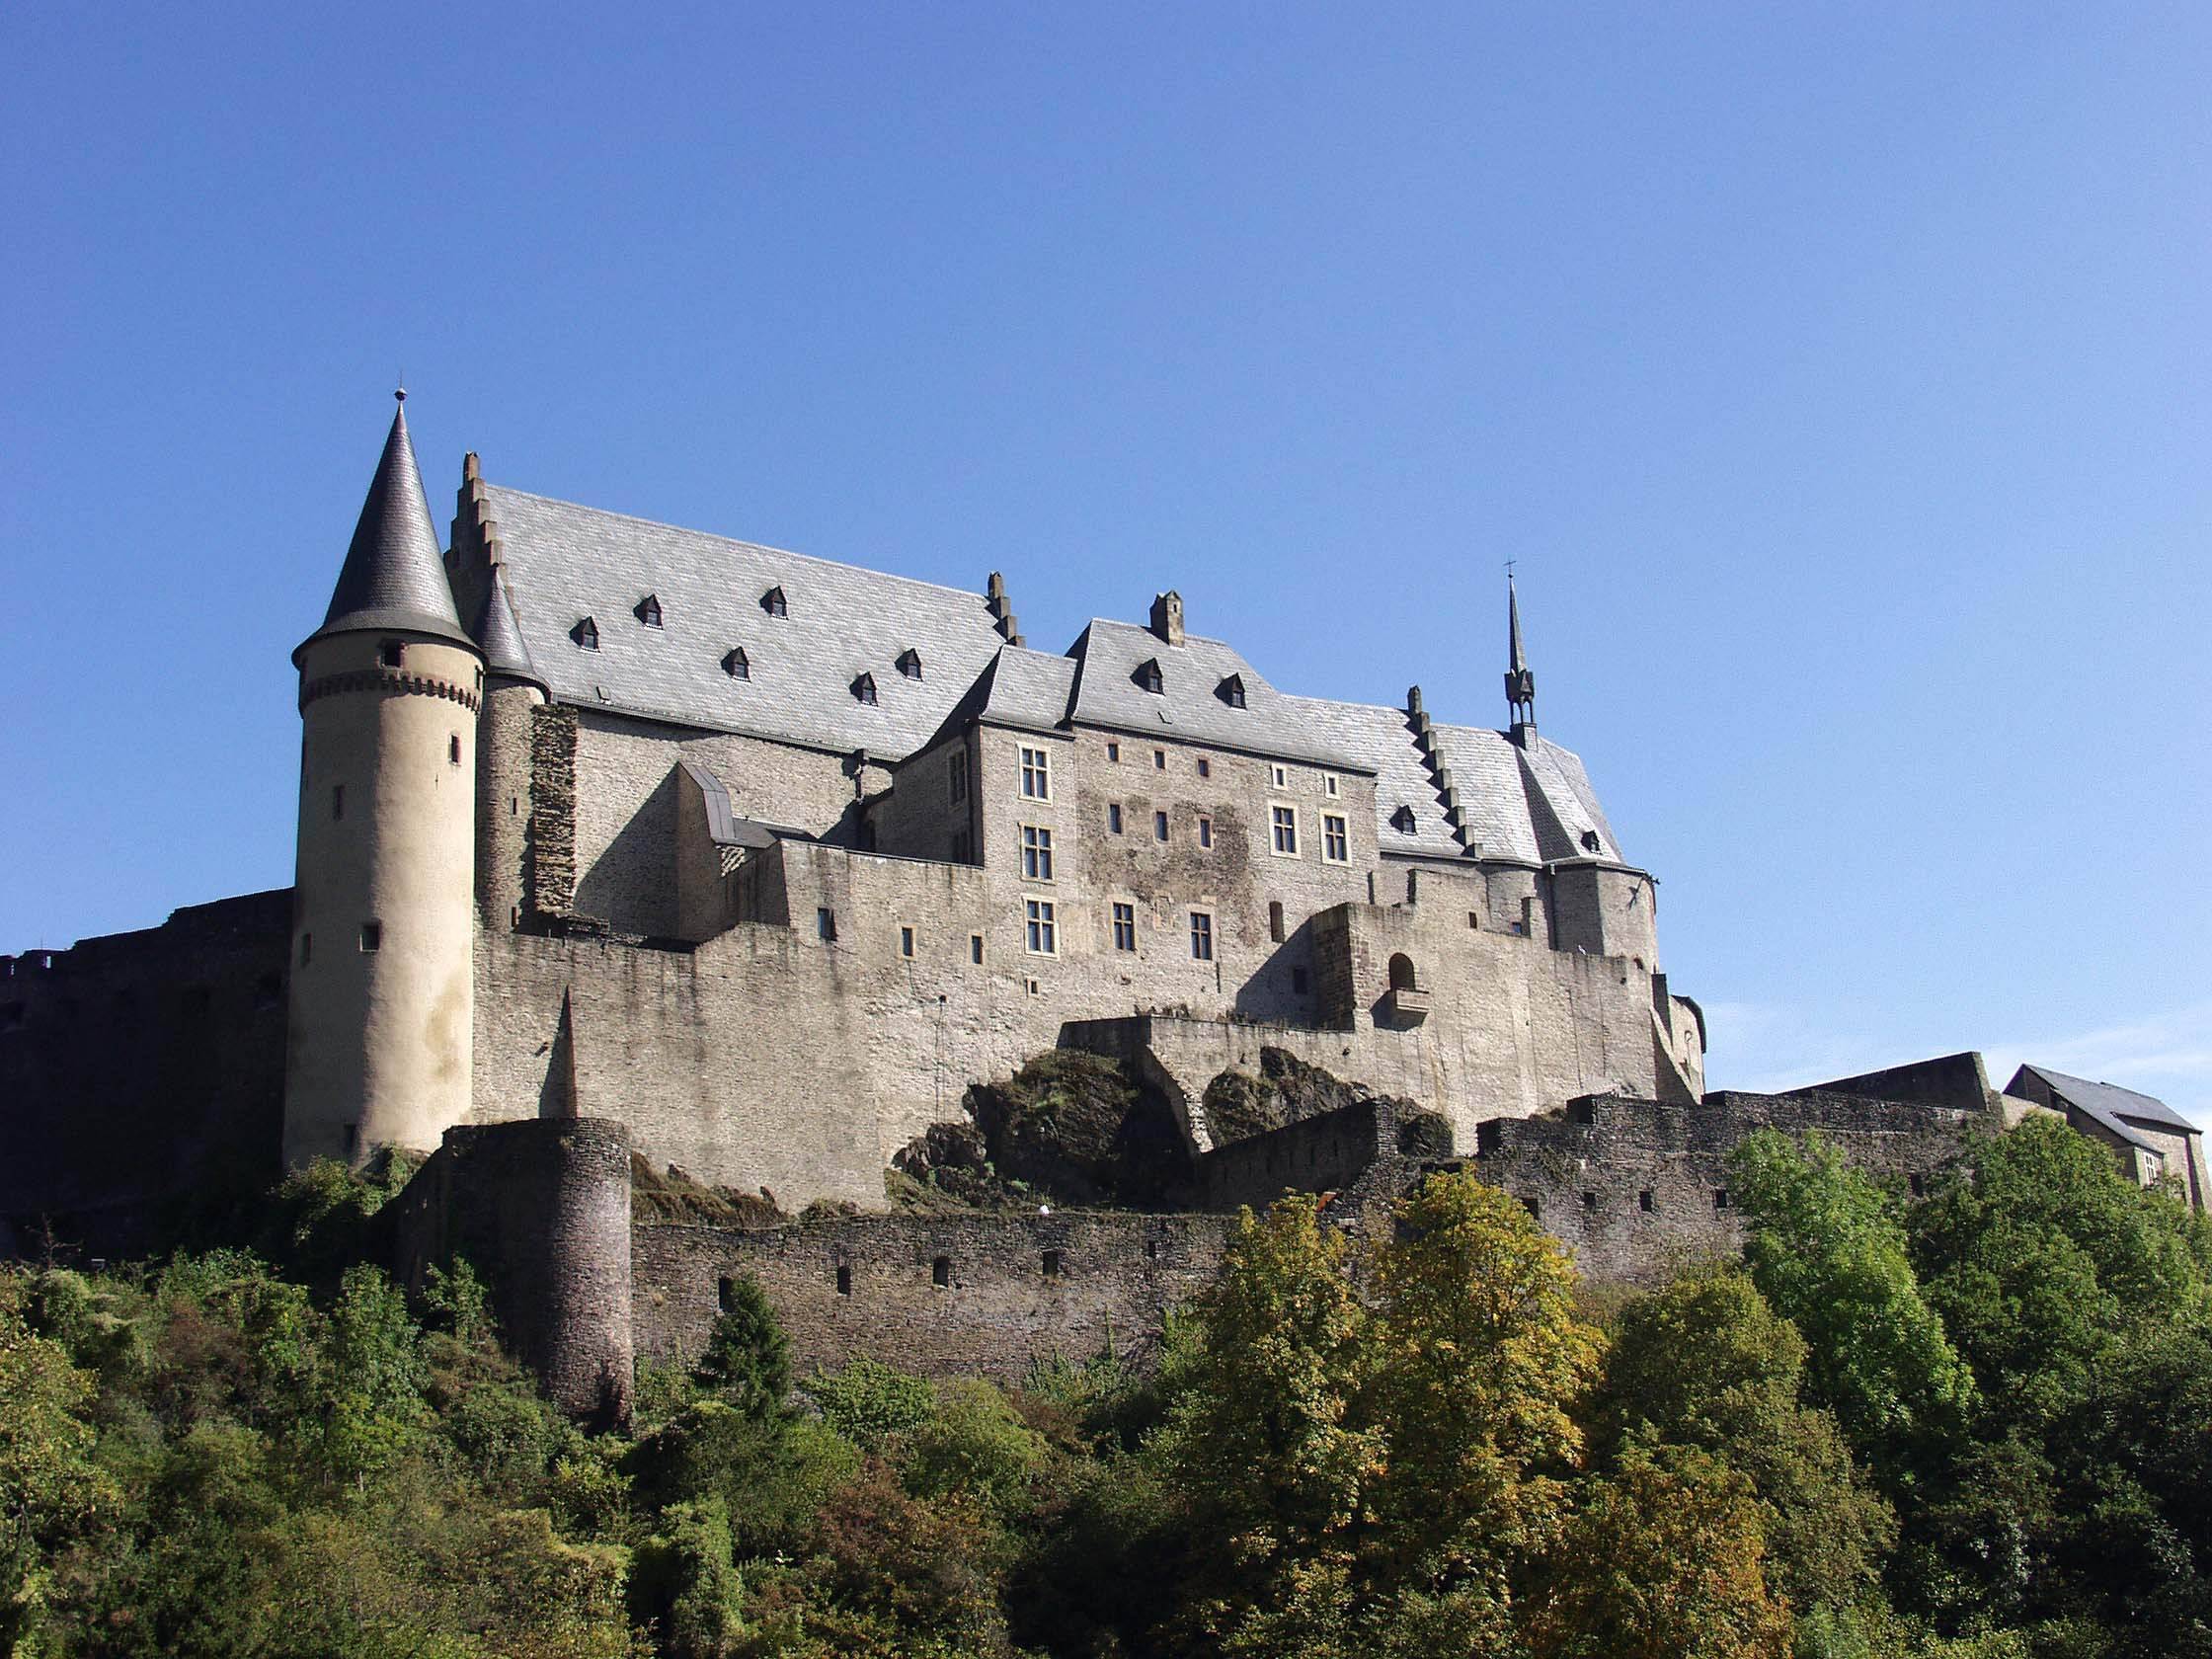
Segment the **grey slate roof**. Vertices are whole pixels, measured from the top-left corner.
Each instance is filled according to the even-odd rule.
[[[1003,644],[982,595],[489,486],[484,511],[498,522],[520,638],[555,698],[701,728],[741,732],[841,752],[859,749],[894,762],[922,746]],[[580,649],[570,632],[585,615],[593,617],[600,642],[596,653]],[[648,592],[660,599],[664,625],[649,628],[634,611]],[[744,647],[750,677],[735,679],[720,667],[730,649]],[[862,704],[850,689],[862,673],[874,673],[879,701]],[[770,617],[758,601],[776,586],[787,595],[787,615]],[[922,658],[920,680],[900,674],[896,660],[910,647]]]
[[[2020,1068],[2044,1080],[2055,1097],[2081,1110],[2109,1131],[2139,1146],[2146,1145],[2125,1126],[2130,1122],[2152,1126],[2164,1132],[2190,1135],[2202,1133],[2197,1127],[2156,1098],[2109,1083],[2092,1081],[2031,1065]]]
[[[496,572],[487,586],[486,595],[472,630],[490,672],[532,683],[547,689],[522,638],[504,581]]]
[[[1540,737],[1526,750],[1497,731],[1438,724],[1434,729],[1439,750],[1460,792],[1468,838],[1487,855],[1537,863],[1592,856],[1620,862],[1623,856],[1591,787],[1580,757]],[[1600,841],[1595,851],[1582,843],[1585,831],[1596,831]]]
[[[356,631],[391,631],[427,634],[466,646],[475,644],[461,627],[407,429],[403,404],[397,409],[322,625],[294,652],[294,663],[311,640]]]
[[[1072,716],[1077,721],[1140,735],[1177,738],[1351,771],[1368,771],[1371,766],[1299,718],[1293,700],[1274,688],[1234,649],[1224,642],[1186,634],[1184,645],[1171,647],[1147,629],[1104,619],[1093,619],[1067,653],[1079,663]],[[1158,695],[1141,688],[1134,677],[1142,664],[1157,660],[1164,687]],[[1233,674],[1244,682],[1245,707],[1233,707],[1219,694],[1220,686]]]
[[[1464,852],[1448,820],[1434,778],[1419,751],[1406,713],[1395,708],[1304,697],[1285,697],[1297,718],[1324,735],[1330,745],[1362,757],[1362,768],[1376,775],[1379,845],[1385,853],[1451,859]],[[1391,821],[1402,805],[1413,810],[1416,825],[1410,834],[1394,829]]]

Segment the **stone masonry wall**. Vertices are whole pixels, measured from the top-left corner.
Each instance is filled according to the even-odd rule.
[[[1217,1272],[1230,1224],[1223,1218],[1061,1212],[1042,1215],[861,1216],[750,1232],[646,1224],[634,1231],[636,1348],[641,1355],[666,1361],[697,1354],[718,1310],[722,1279],[747,1272],[758,1279],[793,1342],[799,1369],[834,1368],[862,1355],[928,1376],[980,1375],[1019,1384],[1035,1361],[1059,1357],[1077,1363],[1108,1349],[1143,1362],[1152,1350],[1164,1313],[1203,1287]]]

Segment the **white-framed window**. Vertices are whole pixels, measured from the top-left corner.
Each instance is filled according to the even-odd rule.
[[[1032,899],[1025,901],[1026,946],[1029,953],[1049,956],[1057,954],[1056,905],[1050,901]]]
[[[1273,787],[1283,788],[1288,786],[1288,770],[1286,766],[1279,763],[1271,764],[1271,782]]]
[[[1020,792],[1023,798],[1048,801],[1051,797],[1050,786],[1049,753],[1042,749],[1035,749],[1024,746],[1020,750]]]
[[[1211,847],[1214,843],[1213,824],[1210,817],[1201,815],[1197,821],[1197,830],[1199,843],[1203,847]]]
[[[1053,834],[1051,829],[1026,825],[1021,827],[1023,876],[1027,881],[1049,882],[1053,880]]]
[[[1134,953],[1137,948],[1137,940],[1135,907],[1133,903],[1115,902],[1112,906],[1112,924],[1114,948],[1118,951]]]
[[[959,803],[967,799],[969,778],[969,758],[966,750],[956,750],[950,757],[948,766],[949,798],[952,803]]]
[[[1340,781],[1338,775],[1334,773],[1323,773],[1323,794],[1329,797],[1337,797],[1340,792]]]
[[[1213,919],[1210,913],[1193,909],[1189,914],[1191,954],[1194,960],[1210,961],[1214,959]]]
[[[1323,814],[1323,851],[1326,862],[1347,863],[1349,859],[1347,821],[1342,815]]]
[[[1270,806],[1271,837],[1272,851],[1277,855],[1294,857],[1299,855],[1298,816],[1295,806],[1276,804]]]

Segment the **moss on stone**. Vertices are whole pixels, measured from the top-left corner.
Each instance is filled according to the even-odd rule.
[[[791,1219],[766,1192],[751,1196],[730,1188],[705,1185],[673,1165],[659,1173],[643,1155],[632,1151],[630,1160],[633,1214],[669,1223],[735,1228],[755,1228],[777,1225]]]

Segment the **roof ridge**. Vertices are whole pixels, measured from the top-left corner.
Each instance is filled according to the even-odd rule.
[[[496,484],[485,479],[486,490],[684,535],[695,536],[729,545],[928,589],[976,600],[980,607],[986,603],[985,593],[937,582],[727,535],[716,532]]]

